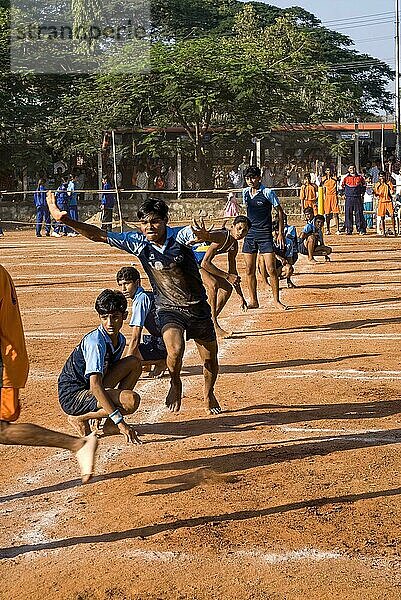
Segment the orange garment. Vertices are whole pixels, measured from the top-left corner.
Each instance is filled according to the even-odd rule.
[[[18,389],[24,387],[28,376],[29,366],[21,317],[14,285],[9,273],[0,264],[0,386],[1,390],[0,397],[0,420],[12,421],[17,419],[19,415]]]
[[[315,214],[317,214],[317,193],[318,189],[316,184],[311,183],[301,185],[300,196],[301,204],[303,210],[307,207],[313,207]]]
[[[392,199],[391,195],[394,189],[392,184],[384,182],[385,183],[378,183],[374,185],[373,190],[374,194],[378,199],[377,215],[380,217],[385,217],[387,212],[391,218],[394,214],[394,211]]]
[[[339,213],[339,208],[337,192],[337,180],[331,177],[329,178],[323,178],[322,185],[324,189],[324,214],[326,215]]]

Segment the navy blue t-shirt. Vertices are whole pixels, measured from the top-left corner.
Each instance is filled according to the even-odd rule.
[[[207,296],[192,249],[186,245],[190,240],[189,228],[167,228],[167,239],[162,247],[150,243],[143,234],[139,232],[116,233],[112,232],[107,232],[107,241],[111,246],[121,249],[138,257],[150,281],[155,297],[156,309],[179,309],[186,310],[199,317],[205,316],[210,314],[209,308],[207,304]]]
[[[110,337],[101,325],[97,329],[87,334],[69,356],[64,366],[58,379],[58,388],[59,400],[63,405],[63,399],[69,400],[75,394],[80,391],[90,389],[90,376],[97,373],[105,375],[111,366],[121,358],[126,344],[126,338],[119,332],[118,345],[115,349]]]
[[[251,222],[251,227],[248,232],[247,236],[251,237],[263,235],[272,235],[272,207],[276,207],[280,205],[279,199],[274,191],[261,185],[257,193],[253,197],[251,194],[251,189],[250,187],[243,189],[243,202],[246,206],[247,210],[247,215]]]

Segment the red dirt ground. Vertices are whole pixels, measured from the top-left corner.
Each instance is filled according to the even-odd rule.
[[[292,308],[283,314],[272,310],[269,292],[261,291],[261,309],[242,314],[234,297],[226,308],[221,323],[236,330],[235,338],[221,343],[221,369],[216,392],[225,412],[221,416],[205,417],[201,403],[202,379],[194,346],[188,343],[183,377],[185,396],[181,413],[174,417],[163,406],[168,380],[140,380],[141,407],[131,421],[137,423],[144,445],[126,447],[120,435],[101,440],[96,476],[90,485],[80,486],[76,462],[66,451],[3,446],[0,479],[0,599],[5,600],[204,600],[208,599],[251,600],[399,599],[401,595],[400,409],[399,392],[401,377],[398,349],[401,338],[401,252],[398,240],[372,237],[332,238],[333,263],[309,265],[302,256],[296,267],[296,290],[283,289],[282,298]],[[15,232],[0,240],[1,262],[15,279],[24,321],[32,370],[23,398],[22,419],[69,432],[56,396],[56,379],[67,355],[86,332],[98,325],[92,302],[104,287],[114,287],[114,273],[131,261],[130,255],[81,239],[35,239],[31,233]]]

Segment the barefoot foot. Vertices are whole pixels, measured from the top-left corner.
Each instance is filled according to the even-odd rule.
[[[171,412],[178,413],[180,409],[181,405],[182,391],[182,386],[181,381],[178,385],[170,384],[170,389],[166,398],[165,402],[167,406]]]
[[[279,301],[275,302],[273,302],[273,305],[276,309],[281,310],[288,310],[288,307]]]
[[[227,339],[231,337],[232,336],[232,332],[228,332],[219,327],[215,325],[215,328],[216,334],[218,338]]]
[[[83,421],[81,417],[77,416],[70,415],[67,419],[68,422],[77,433],[82,437],[89,435],[91,431],[90,428],[89,424],[87,420]]]
[[[84,484],[89,482],[93,474],[94,466],[95,462],[95,458],[98,442],[96,435],[93,433],[85,438],[85,443],[75,454],[80,467],[82,483]]]
[[[210,415],[215,414],[219,414],[223,411],[222,410],[214,394],[210,393],[208,397],[205,400],[205,407],[206,413]]]
[[[259,303],[249,303],[248,305],[248,309],[258,309],[259,307]]]

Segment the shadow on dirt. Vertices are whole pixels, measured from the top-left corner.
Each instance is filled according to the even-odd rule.
[[[197,469],[195,472],[151,481],[149,483],[171,487],[153,493],[170,493],[184,491],[203,483],[215,483],[224,482],[226,486],[239,480],[237,475],[226,476],[225,474],[300,459],[306,456],[324,456],[331,453],[394,443],[400,439],[401,430],[388,431],[389,439],[385,441],[376,433],[370,433],[370,440],[366,440],[366,433],[362,436],[346,436],[320,443],[298,444],[289,447],[271,450],[256,451],[212,457],[208,459],[198,459],[151,467],[152,471],[168,470]],[[68,548],[82,544],[92,544],[107,543],[136,538],[142,539],[177,529],[199,527],[203,525],[242,521],[311,508],[320,507],[330,504],[350,504],[363,500],[371,500],[377,498],[389,498],[401,495],[401,487],[384,490],[370,491],[344,496],[337,496],[317,498],[262,508],[239,511],[223,514],[208,515],[137,527],[120,531],[114,531],[92,535],[79,536],[35,544],[28,544],[0,549],[0,559],[14,558],[32,552],[55,550],[61,548]],[[127,470],[97,478],[99,480],[128,477],[144,470],[139,468]]]
[[[219,374],[236,373],[250,373],[278,369],[286,369],[296,367],[307,367],[313,365],[318,365],[331,364],[354,359],[367,359],[373,357],[382,356],[375,352],[374,354],[357,354],[326,358],[327,357],[312,359],[308,358],[302,359],[288,359],[283,361],[260,363],[255,363],[239,365],[228,365],[220,364],[219,369]],[[183,366],[183,377],[187,376],[202,375],[202,367],[197,365],[191,366]]]
[[[379,318],[374,318],[345,321],[339,321],[331,323],[306,326],[296,328],[259,330],[244,332],[237,332],[233,334],[232,339],[239,339],[249,337],[255,337],[269,335],[277,335],[298,333],[319,332],[336,331],[356,329],[365,329],[388,325],[397,324],[401,324],[401,316],[397,317]]]

